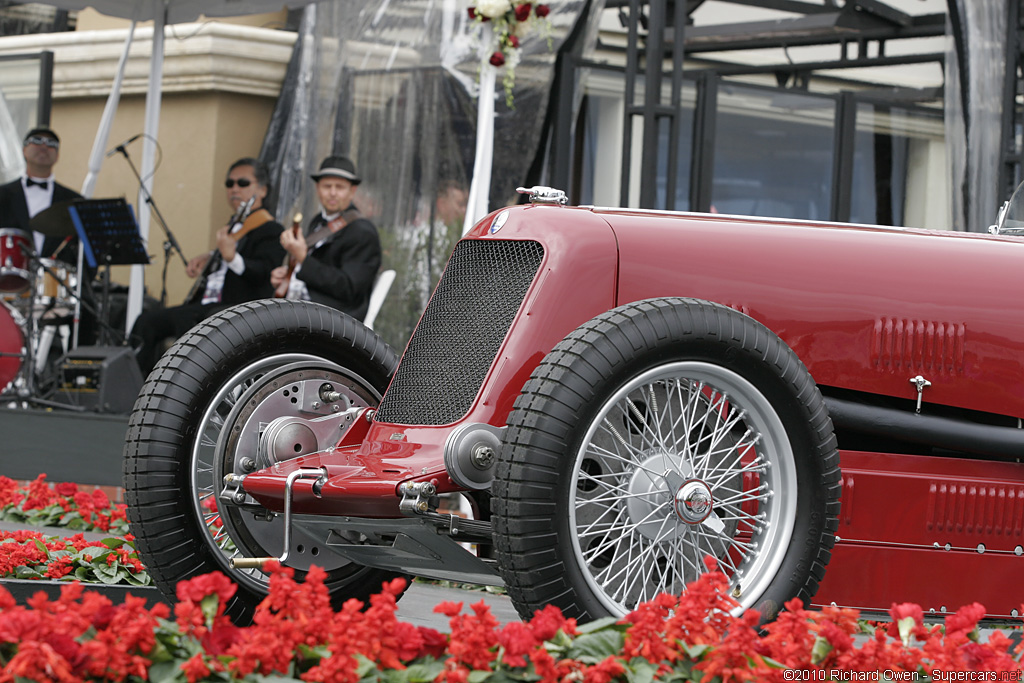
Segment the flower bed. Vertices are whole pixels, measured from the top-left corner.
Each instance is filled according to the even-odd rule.
[[[113,585],[149,586],[151,581],[135,550],[132,536],[128,532],[125,505],[112,503],[102,490],[86,491],[73,483],[47,483],[45,473],[24,488],[8,477],[0,477],[0,520],[21,524],[61,528],[79,532],[67,538],[46,535],[34,530],[0,531],[0,578],[75,581]],[[87,541],[82,532],[108,533],[115,537]]]
[[[112,504],[107,495],[100,488],[90,492],[83,490],[75,483],[48,483],[45,474],[41,474],[24,489],[14,480],[0,475],[0,520],[39,526],[66,528],[73,531],[110,533],[114,535],[123,536],[128,533],[126,506],[122,504]]]
[[[145,586],[151,585],[151,579],[139,559],[132,540],[124,538],[112,538],[95,541],[86,540],[81,533],[66,538],[48,537],[36,531],[23,530],[11,532],[0,531],[0,578],[79,581],[93,583]]]
[[[945,627],[923,625],[919,606],[892,606],[893,623],[875,629],[873,635],[857,647],[853,637],[862,631],[857,612],[835,608],[808,612],[793,600],[778,620],[759,631],[757,612],[733,617],[726,576],[715,570],[705,574],[678,597],[661,595],[621,620],[606,619],[580,626],[551,606],[537,612],[530,621],[499,625],[482,601],[463,614],[462,603],[442,603],[434,609],[450,617],[450,634],[398,621],[395,615],[397,597],[405,586],[400,579],[384,585],[368,606],[350,599],[338,613],[331,610],[322,572],[314,567],[304,584],[295,583],[291,569],[271,566],[270,592],[248,627],[235,627],[223,612],[236,587],[222,574],[207,574],[179,584],[173,616],[166,604],[146,609],[138,598],[129,598],[119,606],[77,584],[67,585],[56,602],[37,595],[27,607],[16,606],[5,591],[0,591],[0,681],[78,682],[85,681],[305,681],[408,683],[511,683],[515,681],[553,683],[648,683],[652,681],[1020,680],[1021,663],[1006,637],[997,631],[984,643],[977,642],[975,626],[984,609],[975,604],[947,617]]]

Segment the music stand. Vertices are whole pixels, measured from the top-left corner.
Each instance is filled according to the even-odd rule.
[[[112,199],[80,200],[73,203],[68,209],[80,241],[81,255],[91,268],[97,269],[101,266],[106,266],[103,276],[103,289],[101,309],[105,317],[108,312],[110,265],[150,264],[150,260],[143,244],[132,208],[122,198]],[[106,326],[100,324],[100,333],[106,338],[107,334]],[[79,315],[78,301],[76,305],[76,322]],[[79,285],[86,278],[79,276]],[[101,316],[97,315],[97,321],[101,324]]]

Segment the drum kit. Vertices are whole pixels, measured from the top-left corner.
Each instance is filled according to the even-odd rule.
[[[37,255],[32,234],[19,229],[0,227],[0,398],[46,404],[39,395],[43,386],[52,375],[55,358],[51,352],[58,334],[60,339],[60,352],[66,352],[72,343],[80,293],[78,268],[57,258],[44,258]],[[66,208],[58,205],[39,214],[31,223],[33,228],[45,234],[74,234],[74,228],[65,223]]]

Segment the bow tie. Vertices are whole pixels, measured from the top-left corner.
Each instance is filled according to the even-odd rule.
[[[26,187],[37,186],[44,189],[49,189],[49,181],[47,180],[38,181],[30,178],[26,178]]]

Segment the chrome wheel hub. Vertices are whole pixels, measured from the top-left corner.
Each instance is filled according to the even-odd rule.
[[[674,503],[677,517],[686,524],[698,524],[707,519],[713,510],[713,498],[711,490],[705,482],[694,479],[686,482],[676,491]]]

